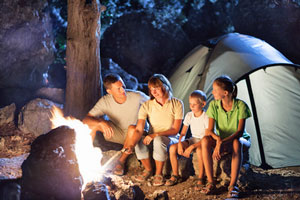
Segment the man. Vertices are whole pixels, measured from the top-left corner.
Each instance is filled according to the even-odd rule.
[[[91,134],[93,141],[98,130],[104,135],[105,140],[121,144],[125,147],[127,146],[126,137],[128,134],[131,135],[134,133],[137,120],[138,112],[141,104],[149,99],[149,97],[143,93],[138,91],[126,90],[126,87],[122,79],[119,75],[115,74],[109,74],[104,78],[103,83],[106,90],[108,94],[103,96],[99,100],[83,120],[92,130]],[[123,152],[115,169],[114,173],[118,175],[123,175],[124,171],[124,165],[129,153]],[[109,118],[108,120],[104,118],[105,114]]]

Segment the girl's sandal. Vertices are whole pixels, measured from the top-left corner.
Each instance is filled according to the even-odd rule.
[[[238,187],[236,186],[230,186],[229,185],[228,190],[227,198],[239,198],[239,194],[240,192]]]
[[[198,191],[202,190],[205,185],[203,184],[204,180],[203,178],[197,178],[196,181],[197,179],[196,185],[194,189],[197,191]]]
[[[214,183],[208,182],[206,185],[200,192],[206,195],[211,195],[216,193],[216,187]]]
[[[179,176],[173,175],[172,174],[171,178],[166,181],[165,185],[168,186],[172,186],[178,183]]]

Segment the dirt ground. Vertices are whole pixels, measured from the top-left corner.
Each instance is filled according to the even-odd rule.
[[[300,167],[292,167],[277,169],[264,170],[258,167],[252,166],[241,176],[239,183],[241,194],[240,199],[258,199],[262,200],[273,199],[300,199]],[[30,145],[35,138],[32,134],[24,134],[15,128],[13,124],[11,124],[0,128],[0,182],[9,179],[14,179],[22,177],[21,165],[28,155],[30,149]],[[217,184],[217,194],[207,196],[194,189],[196,179],[192,176],[185,180],[181,180],[181,182],[174,186],[166,187],[168,186],[155,187],[151,185],[151,180],[141,184],[137,184],[141,188],[145,195],[145,199],[154,199],[158,194],[162,194],[169,198],[159,198],[161,199],[170,199],[174,200],[185,199],[193,200],[200,199],[226,199],[227,192],[227,188]],[[142,169],[138,169],[133,172],[132,170],[128,172],[122,178],[129,181],[133,175],[142,171]]]

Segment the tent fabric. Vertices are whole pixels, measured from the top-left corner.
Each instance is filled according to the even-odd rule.
[[[195,89],[201,89],[208,95],[208,104],[213,98],[211,93],[213,80],[224,73],[228,75],[237,83],[238,89],[238,97],[246,102],[252,111],[253,117],[247,120],[246,127],[251,136],[250,163],[257,166],[269,166],[275,168],[300,165],[300,136],[299,132],[300,128],[300,107],[298,106],[300,101],[300,70],[299,66],[294,64],[286,58],[277,50],[262,40],[249,36],[236,33],[232,33],[220,37],[214,48],[209,48],[201,45],[197,47],[182,60],[176,68],[170,79],[173,88],[174,96],[182,99],[185,105],[185,112],[189,111],[188,95]]]

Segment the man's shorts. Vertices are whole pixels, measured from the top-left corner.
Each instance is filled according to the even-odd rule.
[[[110,121],[107,121],[112,128],[114,133],[112,137],[110,138],[108,138],[103,134],[106,141],[114,142],[115,143],[124,144],[127,134],[127,129],[125,130],[120,129],[120,128]]]

